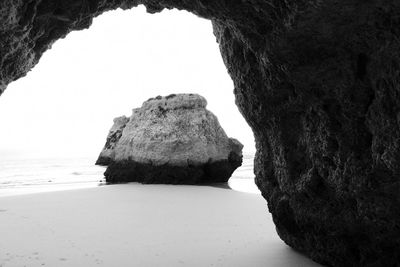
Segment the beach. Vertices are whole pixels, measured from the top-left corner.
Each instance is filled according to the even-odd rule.
[[[71,157],[67,158],[59,157],[5,157],[5,154],[0,154],[0,197],[7,196],[45,192],[71,190],[85,188],[91,188],[105,185],[105,181],[103,173],[107,169],[103,166],[98,166],[93,164],[97,161],[95,157]],[[260,194],[260,192],[254,183],[253,163],[254,161],[254,152],[248,152],[243,154],[243,163],[233,174],[226,186],[238,191],[255,193]]]
[[[0,197],[0,267],[17,266],[281,266],[320,266],[285,245],[277,235],[265,201],[261,195],[241,192],[217,186],[197,186],[145,185],[135,183],[111,185],[82,189]]]

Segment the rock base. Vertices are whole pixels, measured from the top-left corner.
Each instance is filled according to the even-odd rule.
[[[139,182],[145,184],[195,184],[218,183],[224,183],[228,181],[235,169],[241,165],[243,157],[233,153],[231,153],[228,160],[217,161],[199,165],[175,166],[166,164],[162,165],[155,165],[147,163],[142,163],[131,160],[125,160],[111,163],[104,174],[107,183],[116,183]]]
[[[108,165],[112,164],[112,159],[109,157],[99,157],[96,162],[95,164],[97,165],[104,166],[110,166]]]

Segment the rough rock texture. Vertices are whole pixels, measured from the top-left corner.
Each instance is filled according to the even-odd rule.
[[[135,181],[145,183],[192,184],[223,182],[227,182],[234,170],[242,164],[242,145],[236,139],[228,138],[215,116],[206,109],[207,102],[203,97],[196,94],[173,94],[168,96],[152,98],[143,103],[142,107],[134,109],[132,115],[128,120],[125,116],[114,119],[114,123],[108,135],[106,143],[96,163],[100,165],[108,165],[105,175],[107,182],[115,183]]]
[[[107,138],[106,143],[99,157],[96,162],[96,165],[101,165],[106,166],[110,164],[113,160],[115,156],[115,150],[114,150],[117,143],[121,137],[124,129],[129,120],[130,119],[125,116],[121,116],[114,119],[114,123],[108,134]]]
[[[41,55],[55,40],[64,36],[70,31],[89,27],[92,17],[117,7],[128,8],[144,3],[150,12],[158,12],[165,8],[185,9],[205,18],[212,20],[215,34],[220,45],[222,56],[235,85],[236,103],[255,133],[257,149],[255,164],[256,181],[266,200],[280,236],[286,243],[321,263],[332,266],[398,266],[400,262],[400,36],[400,1],[396,0],[189,0],[29,0],[2,0],[0,7],[0,92],[10,82],[22,76],[37,63]]]

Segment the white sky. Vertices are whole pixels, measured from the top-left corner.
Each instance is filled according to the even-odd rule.
[[[222,61],[210,22],[183,11],[165,11],[159,14],[149,15],[142,6],[128,11],[119,10],[106,13],[95,19],[91,29],[70,33],[65,39],[57,41],[50,50],[46,52],[37,66],[25,77],[11,84],[0,98],[0,155],[75,156],[90,156],[97,157],[103,146],[114,117],[125,115],[130,116],[132,108],[138,107],[150,97],[175,93],[199,93],[207,99],[209,108],[219,119],[222,126],[230,137],[235,137],[245,145],[244,151],[255,151],[253,134],[234,103],[233,84]]]

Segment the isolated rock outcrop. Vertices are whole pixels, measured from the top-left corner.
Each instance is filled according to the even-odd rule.
[[[345,1],[327,0],[234,0],[230,1],[212,0],[71,0],[67,1],[45,0],[0,0],[0,93],[12,81],[26,74],[55,40],[63,37],[71,31],[89,27],[93,18],[105,11],[118,8],[130,8],[143,3],[151,13],[159,12],[164,8],[184,9],[211,20],[225,64],[234,83],[236,102],[241,112],[254,131],[257,149],[255,164],[256,183],[267,201],[279,234],[286,243],[319,262],[331,266],[400,266],[400,20],[400,0]]]
[[[108,165],[105,175],[107,182],[114,183],[135,181],[145,183],[191,184],[227,182],[235,169],[242,164],[242,146],[236,139],[228,138],[215,116],[206,109],[207,102],[204,98],[196,94],[174,94],[164,97],[152,98],[143,103],[142,107],[134,109],[131,118],[121,117],[114,119],[114,123],[108,135],[106,143],[96,163],[100,165]]]

